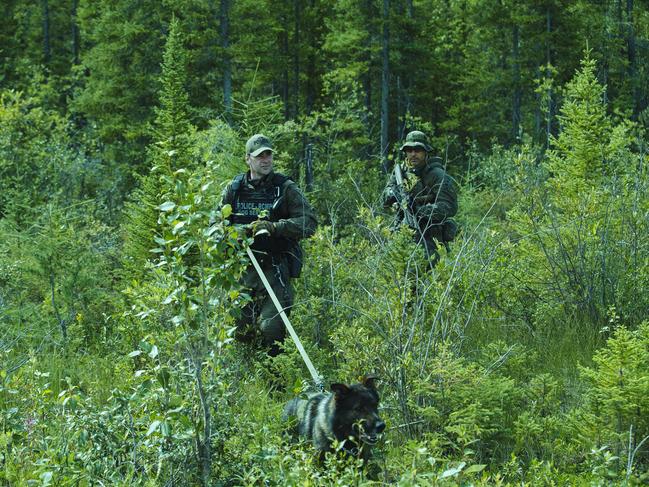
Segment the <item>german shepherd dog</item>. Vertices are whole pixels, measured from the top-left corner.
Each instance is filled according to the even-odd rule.
[[[284,407],[283,420],[297,419],[297,434],[310,441],[320,453],[320,459],[323,460],[326,452],[334,451],[333,445],[336,440],[342,447],[342,451],[358,458],[368,459],[371,448],[378,440],[385,427],[385,423],[378,415],[379,396],[376,387],[377,376],[365,376],[360,383],[349,385],[338,383],[331,384],[330,392],[310,394],[306,399],[294,398]]]

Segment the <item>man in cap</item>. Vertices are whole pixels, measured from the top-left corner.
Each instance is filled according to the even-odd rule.
[[[396,168],[383,194],[384,206],[396,208],[397,224],[405,223],[414,228],[417,242],[423,245],[434,266],[440,258],[436,242],[443,243],[448,250],[448,244],[457,234],[457,224],[450,218],[457,213],[457,184],[453,178],[447,174],[440,157],[430,157],[431,148],[425,134],[420,131],[410,131],[400,149],[405,155],[405,171],[398,168],[402,177],[398,178]],[[397,183],[401,179],[401,186]]]
[[[273,147],[269,138],[261,134],[255,134],[247,140],[245,159],[250,170],[237,176],[224,190],[222,205],[229,204],[232,208],[231,223],[241,225],[246,234],[255,238],[251,247],[272,289],[288,316],[293,302],[293,292],[290,279],[300,275],[302,254],[298,241],[314,234],[317,224],[314,212],[295,182],[288,177],[273,171]],[[249,291],[253,302],[245,306],[237,323],[236,339],[245,342],[253,341],[260,329],[263,342],[270,356],[277,356],[285,336],[285,327],[280,316],[253,265],[244,272],[243,284]]]

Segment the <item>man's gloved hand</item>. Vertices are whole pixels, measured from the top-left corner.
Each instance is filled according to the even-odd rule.
[[[255,236],[266,233],[271,236],[275,231],[275,226],[273,222],[265,220],[258,220],[251,223],[251,235]]]
[[[388,208],[392,206],[397,202],[396,191],[394,187],[389,187],[385,192],[385,194],[383,204],[385,208]]]

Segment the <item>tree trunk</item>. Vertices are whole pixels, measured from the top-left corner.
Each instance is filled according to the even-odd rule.
[[[307,28],[306,30],[309,48],[308,51],[306,88],[306,98],[305,103],[306,113],[308,116],[311,112],[315,103],[316,93],[315,81],[317,76],[316,73],[316,59],[315,54],[318,49],[316,45],[315,37],[312,29]],[[314,1],[310,0],[309,5],[310,11],[309,20],[313,14],[313,9],[315,8]]]
[[[189,343],[188,348],[189,357],[193,366],[194,376],[196,389],[198,394],[201,408],[203,425],[202,434],[202,441],[197,430],[195,439],[200,467],[200,473],[203,487],[207,487],[210,485],[211,465],[211,413],[210,409],[211,405],[209,394],[204,385],[202,379],[202,369],[201,352]]]
[[[366,13],[366,23],[368,26],[369,35],[365,44],[365,60],[368,68],[362,82],[365,95],[365,104],[367,113],[373,112],[372,99],[372,63],[373,65],[372,52],[373,44],[372,40],[375,34],[373,24],[370,20],[372,17],[372,10],[373,4],[372,0],[365,0],[364,9]]]
[[[540,139],[542,131],[542,96],[539,92],[535,90],[535,98],[534,125],[534,136],[536,140]],[[540,65],[536,67],[535,74],[537,79],[541,80],[541,74],[542,70]]]
[[[59,311],[56,298],[56,292],[55,277],[52,262],[52,258],[50,257],[48,262],[49,272],[48,276],[49,280],[51,299],[52,306],[61,331],[62,336],[64,344],[68,343],[67,342],[67,321],[63,319]]]
[[[50,27],[50,22],[49,7],[48,0],[42,0],[41,5],[42,5],[43,25],[43,55],[44,63],[46,66],[50,63],[51,57],[51,50]]]
[[[311,192],[313,189],[313,144],[307,143],[305,151],[305,176],[306,192]]]
[[[515,25],[512,33],[513,49],[512,53],[513,59],[513,89],[512,112],[512,137],[514,141],[518,141],[520,134],[521,112],[521,101],[522,95],[521,91],[520,74],[519,47],[520,40],[519,37],[520,34],[519,27]]]
[[[79,27],[77,22],[77,18],[78,0],[73,0],[72,9],[72,61],[74,65],[78,65],[80,61],[79,58],[80,48],[80,44]]]
[[[397,86],[397,101],[398,105],[397,110],[397,122],[396,132],[397,140],[401,140],[405,135],[407,128],[407,122],[412,103],[411,89],[413,84],[412,79],[412,72],[408,69],[401,71],[401,75],[397,76],[396,82]],[[410,23],[413,18],[413,4],[412,0],[407,0],[404,5],[400,3],[400,11],[404,14]],[[412,34],[410,30],[411,25],[408,23],[408,28],[400,32],[401,42],[404,43],[413,42],[413,38],[408,37]]]
[[[636,121],[640,110],[640,103],[641,103],[637,77],[637,64],[636,43],[633,20],[633,0],[627,0],[626,3],[627,40],[628,72],[632,88],[633,102],[633,119]]]
[[[388,149],[388,136],[389,108],[388,104],[389,98],[389,6],[390,8],[389,0],[383,0],[383,24],[382,47],[382,71],[381,94],[381,154],[383,169],[386,174],[389,172]]]
[[[299,112],[300,86],[300,50],[301,44],[300,33],[301,11],[301,0],[294,0],[294,15],[295,19],[294,28],[294,58],[293,91],[292,116],[296,118]]]
[[[282,72],[282,79],[281,94],[284,105],[284,116],[286,121],[290,118],[289,101],[289,70],[288,66],[289,52],[288,31],[286,27],[288,19],[283,15],[282,24],[284,27],[281,34],[281,40],[282,62],[283,67]]]
[[[552,62],[551,53],[550,36],[552,32],[552,18],[549,6],[546,11],[546,32],[547,36],[546,45],[546,66],[548,66],[546,76],[550,77],[549,67]],[[550,139],[552,132],[553,106],[553,92],[551,88],[548,88],[547,98],[548,108],[546,127],[546,138],[545,147],[548,148],[550,143]]]
[[[231,124],[232,102],[232,77],[231,60],[229,50],[229,11],[230,7],[229,0],[221,0],[220,7],[220,27],[221,47],[223,51],[223,91],[224,107],[227,121]]]

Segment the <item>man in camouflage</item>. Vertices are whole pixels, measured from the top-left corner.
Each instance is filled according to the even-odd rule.
[[[221,205],[229,204],[232,208],[231,222],[242,227],[246,234],[255,238],[251,247],[277,298],[288,315],[293,304],[293,290],[289,279],[299,276],[302,254],[298,241],[314,234],[317,224],[314,212],[295,182],[286,176],[273,172],[273,148],[269,138],[261,134],[255,134],[247,141],[245,159],[249,169],[246,173],[238,175],[225,189]],[[277,356],[285,336],[285,327],[280,316],[254,267],[250,265],[243,276],[243,284],[250,292],[252,302],[245,306],[237,323],[236,339],[244,342],[253,341],[258,327],[261,332],[263,342],[270,356]]]
[[[436,264],[440,258],[437,248],[437,242],[443,244],[448,250],[448,244],[455,236],[458,227],[452,218],[457,212],[457,182],[445,172],[441,158],[428,156],[432,150],[425,134],[420,131],[410,131],[400,149],[405,153],[405,170],[401,171],[403,181],[401,187],[397,183],[396,170],[392,176],[383,194],[384,206],[396,209],[396,225],[405,223],[414,228],[416,241],[423,246],[432,262]]]

